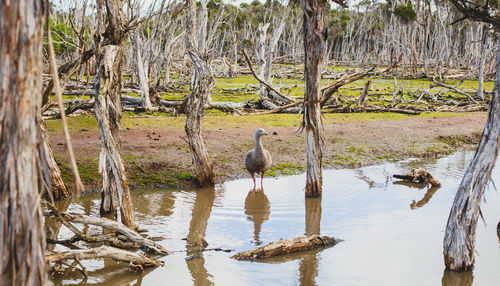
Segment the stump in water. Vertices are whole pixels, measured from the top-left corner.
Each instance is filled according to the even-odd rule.
[[[280,240],[261,247],[254,250],[244,251],[236,254],[232,258],[239,260],[254,260],[267,258],[280,255],[283,255],[295,252],[315,249],[317,248],[333,246],[342,240],[340,240],[332,237],[315,235],[303,237],[299,237],[288,239]]]
[[[395,178],[406,180],[414,183],[425,184],[431,184],[431,186],[436,187],[440,187],[441,183],[437,180],[426,170],[422,168],[417,168],[419,169],[412,169],[411,174],[407,175],[398,175],[396,174],[392,176]]]

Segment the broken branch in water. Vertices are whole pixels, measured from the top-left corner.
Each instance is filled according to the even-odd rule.
[[[112,235],[106,235],[90,236],[80,231],[69,222],[88,224],[99,226],[123,235],[131,242],[138,245],[144,246],[148,251],[166,255],[170,254],[165,248],[151,240],[143,237],[138,233],[119,222],[105,218],[101,218],[78,214],[65,213],[59,211],[51,204],[47,202],[46,204],[52,211],[48,214],[54,216],[62,222],[66,226],[78,236],[70,240],[83,240],[89,242],[102,242],[109,243],[112,245],[126,248],[131,247],[130,243],[124,243],[114,236]],[[67,240],[62,242],[67,243]]]
[[[413,182],[413,183],[426,184],[430,184],[434,187],[440,187],[441,183],[437,180],[426,170],[422,168],[417,168],[419,169],[412,169],[411,173],[407,175],[398,175],[396,174],[392,176],[395,178],[400,179]]]
[[[56,263],[56,265],[64,263],[67,260],[72,259],[80,264],[80,260],[89,260],[103,258],[109,258],[118,261],[129,262],[133,269],[142,271],[146,267],[154,267],[163,266],[164,263],[155,259],[151,259],[144,255],[108,246],[101,246],[93,249],[85,249],[71,250],[51,253],[45,256],[46,262],[49,263]]]
[[[236,254],[232,258],[239,260],[254,260],[272,257],[274,256],[283,255],[295,252],[309,250],[324,247],[333,246],[342,240],[340,240],[332,237],[315,235],[303,237],[299,237],[288,239],[280,240],[261,247],[254,250],[244,251]]]

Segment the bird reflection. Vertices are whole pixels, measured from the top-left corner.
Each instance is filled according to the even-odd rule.
[[[213,285],[212,277],[205,268],[204,263],[203,250],[208,244],[205,239],[206,230],[208,221],[215,198],[215,189],[200,189],[197,193],[193,209],[192,215],[186,247],[188,256],[187,255],[186,262],[194,283],[194,285]]]
[[[473,272],[471,271],[467,271],[461,272],[445,270],[444,271],[442,279],[442,286],[469,286],[473,284],[473,278],[474,280]]]
[[[320,227],[322,210],[321,205],[321,197],[319,198],[305,198],[305,220],[306,224],[305,229],[305,235],[320,235]],[[316,285],[315,279],[318,273],[318,259],[317,255],[318,251],[314,251],[305,255],[302,259],[300,263],[299,269],[300,275],[300,284],[304,286],[307,285]]]
[[[254,238],[253,242],[256,246],[262,244],[259,237],[260,236],[261,226],[263,222],[269,219],[270,209],[270,203],[262,188],[260,189],[254,189],[249,192],[245,200],[245,212],[248,220],[253,221],[254,225]]]
[[[440,187],[433,187],[429,188],[423,198],[417,202],[413,201],[410,206],[412,210],[413,209],[416,209],[421,207],[428,203],[429,201],[439,188]]]

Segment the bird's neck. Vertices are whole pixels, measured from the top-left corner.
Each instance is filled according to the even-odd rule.
[[[255,151],[258,152],[262,152],[263,148],[262,144],[260,140],[260,136],[259,135],[255,135]]]

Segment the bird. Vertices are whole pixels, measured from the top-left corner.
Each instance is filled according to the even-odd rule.
[[[254,184],[254,189],[256,184],[255,173],[261,173],[261,186],[262,184],[263,178],[266,171],[271,167],[272,163],[272,159],[271,154],[267,150],[263,148],[260,138],[263,135],[267,135],[267,133],[264,129],[260,128],[256,130],[254,135],[255,141],[255,149],[251,150],[246,153],[244,162],[247,170],[251,174]]]

